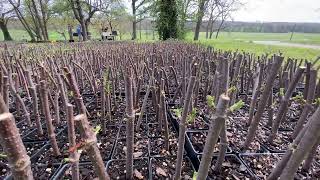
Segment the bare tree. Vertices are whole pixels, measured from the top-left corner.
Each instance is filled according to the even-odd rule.
[[[8,1],[11,5],[16,15],[33,41],[37,38],[37,40],[45,40],[45,41],[49,40],[48,32],[47,27],[47,23],[50,16],[49,9],[50,0],[26,0],[21,3],[23,1],[19,0],[8,0]]]
[[[116,2],[114,2],[108,7],[110,8],[104,9],[102,10],[103,14],[100,15],[103,16],[103,19],[106,19],[106,26],[110,27],[111,32],[112,31],[119,26],[120,22],[120,19],[124,17],[127,13],[124,5],[121,0]]]
[[[222,1],[219,1],[218,5],[220,18],[221,18],[220,21],[219,25],[216,31],[216,35],[215,37],[217,40],[219,33],[223,27],[223,25],[227,19],[232,19],[232,13],[238,10],[238,8],[242,5],[241,0],[226,0]],[[213,35],[211,33],[211,36],[210,37]],[[213,31],[210,32],[212,33]]]
[[[206,39],[208,39],[209,37],[209,32],[210,34],[210,39],[211,38],[214,26],[214,25],[220,14],[220,12],[218,8],[218,4],[214,0],[210,0],[207,5],[205,18],[208,18],[208,21],[206,27]]]
[[[25,14],[27,14],[31,16],[32,23],[33,27],[38,39],[47,41],[48,39],[47,22],[49,18],[48,13],[48,8],[49,0],[37,0],[39,1],[31,0],[26,0],[28,1],[24,1],[25,8],[24,10]]]
[[[198,40],[199,38],[202,21],[203,17],[208,19],[208,23],[206,29],[207,33],[206,34],[207,39],[210,31],[210,38],[211,38],[214,31],[217,31],[216,36],[217,39],[219,33],[222,28],[223,30],[223,25],[227,19],[230,19],[233,12],[235,12],[242,4],[243,6],[242,0],[199,0],[197,16],[196,15],[197,20],[196,25],[194,37],[194,40]],[[216,22],[219,17],[220,21],[218,26],[216,30],[214,28],[215,22]],[[209,16],[205,16],[205,14],[209,14]]]
[[[132,16],[132,40],[136,39],[137,37],[137,23],[138,23],[144,19],[146,17],[144,16],[151,8],[152,0],[131,0]]]
[[[195,29],[194,40],[198,40],[199,39],[200,29],[202,22],[203,16],[204,18],[205,3],[209,1],[207,0],[199,0],[198,8],[197,17],[196,27]]]
[[[196,7],[197,7],[197,2],[194,0],[176,0],[177,5],[178,9],[179,27],[180,31],[184,31],[185,30],[185,26],[188,19],[194,15]]]
[[[13,39],[12,38],[8,30],[8,29],[7,25],[10,18],[14,17],[14,10],[6,0],[0,0],[0,27],[2,31],[4,38],[5,41],[9,41]]]
[[[70,5],[75,17],[78,21],[81,26],[82,33],[83,39],[84,41],[88,40],[88,34],[89,26],[91,22],[91,20],[96,13],[100,11],[104,11],[109,8],[112,3],[118,1],[116,0],[69,0]]]
[[[19,0],[15,1],[17,0],[8,0],[8,1],[12,7],[16,15],[20,21],[24,28],[27,32],[29,35],[31,39],[31,41],[35,41],[36,39],[36,35],[30,24],[29,24],[24,16],[23,11],[21,7],[21,1]]]

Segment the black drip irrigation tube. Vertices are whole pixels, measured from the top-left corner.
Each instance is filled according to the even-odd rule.
[[[198,160],[197,162],[197,155],[193,150],[191,142],[188,136],[186,134],[185,137],[185,143],[184,147],[187,154],[187,155],[191,161],[195,170],[198,170],[200,164]],[[169,109],[168,112],[168,116],[171,121],[171,122],[177,133],[179,133],[179,124],[176,118],[175,119]]]

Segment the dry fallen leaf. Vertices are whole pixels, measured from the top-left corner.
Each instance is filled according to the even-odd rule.
[[[241,164],[239,170],[241,171],[239,172],[243,172],[247,170],[246,169],[245,165]]]
[[[257,167],[258,169],[262,169],[262,165],[260,164],[258,164]]]
[[[127,154],[127,149],[125,145],[123,148],[124,153]]]
[[[144,177],[136,168],[134,171],[134,176],[140,180],[144,179]]]
[[[143,155],[143,152],[137,152],[133,153],[134,158],[137,158]]]
[[[232,167],[231,163],[227,162],[225,162],[221,164],[223,165],[221,166],[228,167]]]
[[[232,137],[233,135],[233,134],[227,131],[226,134],[228,137]]]
[[[156,174],[159,175],[166,177],[167,177],[167,174],[166,173],[162,168],[158,167],[156,169]]]

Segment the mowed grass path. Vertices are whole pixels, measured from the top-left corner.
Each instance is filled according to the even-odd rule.
[[[257,55],[266,54],[281,53],[287,57],[291,57],[295,58],[313,60],[320,56],[320,50],[316,49],[312,49],[295,47],[291,47],[268,45],[256,44],[252,41],[277,41],[295,43],[309,44],[320,45],[320,34],[304,33],[294,33],[292,41],[289,41],[291,33],[255,33],[233,32],[221,32],[217,40],[214,38],[215,34],[213,34],[213,39],[205,39],[205,33],[201,31],[199,41],[195,42],[193,40],[193,33],[189,32],[186,36],[186,42],[197,43],[208,46],[212,46],[217,49],[247,51],[245,52],[256,53]],[[11,28],[10,32],[15,41],[20,41],[25,39],[29,40],[29,36],[25,31],[21,30],[12,30]],[[138,41],[143,42],[148,41],[152,41],[153,37],[151,31],[147,34],[144,32],[141,33],[141,39],[139,39],[139,31],[138,34]],[[63,36],[58,33],[54,31],[49,31],[50,40],[56,41],[59,40],[63,40]],[[130,33],[127,33],[122,36],[122,40],[130,40],[131,38]],[[92,31],[93,39],[99,39],[100,37],[99,33]],[[3,41],[3,36],[0,32],[0,41]]]

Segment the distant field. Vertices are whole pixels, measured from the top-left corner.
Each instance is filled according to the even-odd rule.
[[[291,41],[290,40],[291,33],[257,33],[237,32],[223,32],[219,34],[219,39],[228,40],[249,41],[260,41],[264,40],[273,41],[279,41],[296,43],[311,44],[316,44],[320,45],[320,34],[308,33],[294,33],[293,37]],[[200,35],[200,39],[205,39],[205,34],[203,31]],[[187,36],[188,39],[193,38],[193,33],[188,33]],[[213,37],[214,38],[215,37],[215,33],[214,32]]]
[[[219,35],[218,39],[205,39],[205,34],[204,32],[200,34],[200,39],[198,43],[205,45],[209,45],[219,49],[230,50],[243,50],[247,52],[256,53],[260,55],[267,53],[269,54],[282,52],[284,56],[289,57],[300,58],[312,60],[316,59],[316,57],[320,56],[320,50],[316,49],[312,49],[296,47],[291,47],[268,45],[256,44],[252,41],[277,41],[286,42],[307,44],[320,45],[320,34],[295,33],[293,37],[292,41],[289,41],[290,37],[290,33],[253,33],[231,32],[223,32]],[[193,42],[193,33],[188,33],[186,39],[189,42]]]
[[[254,33],[232,32],[224,32],[220,33],[219,38],[207,39],[205,38],[205,34],[203,31],[200,35],[200,39],[197,43],[205,45],[209,45],[219,49],[230,50],[243,50],[247,52],[256,53],[260,55],[262,54],[269,53],[269,54],[282,52],[284,56],[288,57],[301,58],[306,59],[313,60],[320,55],[320,49],[314,49],[295,47],[290,47],[269,45],[265,45],[253,43],[253,41],[278,41],[292,43],[309,44],[316,45],[320,45],[320,34],[299,33],[295,33],[293,36],[292,41],[289,41],[291,33]],[[21,30],[10,30],[11,35],[16,41],[20,41],[25,39],[29,39],[28,35],[25,31]],[[153,40],[153,36],[151,32],[145,33],[147,32],[141,32],[141,40],[139,31],[137,35],[139,41],[149,41]],[[54,31],[49,31],[50,40],[56,41],[57,40],[63,40],[63,37],[58,33]],[[191,32],[187,34],[186,39],[187,42],[193,42],[193,33]],[[100,34],[91,30],[93,39],[100,39]],[[122,40],[130,40],[132,36],[128,33],[122,35]],[[0,41],[3,41],[2,33],[0,33]]]
[[[29,36],[27,32],[23,30],[11,30],[13,29],[9,30],[9,31],[13,39],[16,41],[30,40]],[[52,41],[64,40],[63,36],[55,31],[49,31],[49,39]],[[149,31],[147,35],[145,34],[147,33],[143,32],[141,34],[142,39],[145,40],[151,40],[152,38],[152,33],[150,32]],[[93,40],[94,39],[99,39],[101,38],[99,33],[93,30],[91,30]],[[129,33],[125,33],[127,34],[122,34],[122,40],[130,40],[131,38],[131,34]],[[0,32],[0,41],[2,41],[4,40],[2,32]],[[138,37],[140,37],[139,31],[137,35]],[[73,37],[76,39],[77,39],[77,37]],[[66,34],[67,36],[68,39],[68,34]]]

